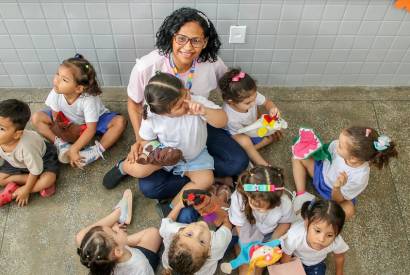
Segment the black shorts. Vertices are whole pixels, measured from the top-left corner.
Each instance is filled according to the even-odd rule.
[[[46,143],[46,151],[42,159],[43,161],[43,172],[52,172],[58,175],[59,169],[59,163],[58,158],[57,151],[56,147],[52,144],[48,142],[44,142]],[[0,173],[8,174],[9,175],[28,174],[30,173],[28,169],[26,168],[18,168],[13,166],[5,160],[4,159],[4,163],[0,168]]]
[[[135,248],[141,251],[148,260],[150,264],[154,271],[155,272],[157,268],[159,262],[159,258],[158,254],[148,249],[144,248],[140,246],[136,246]]]

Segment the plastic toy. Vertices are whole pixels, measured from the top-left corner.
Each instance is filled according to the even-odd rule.
[[[238,134],[245,134],[251,137],[263,137],[271,135],[277,131],[283,129],[287,129],[288,125],[286,121],[278,117],[272,117],[266,114],[263,114],[259,119],[250,125],[243,128],[238,131]]]
[[[410,0],[397,0],[395,3],[395,7],[399,9],[406,9],[407,12],[410,12]]]
[[[208,191],[196,189],[190,189],[184,191],[182,197],[183,202],[186,207],[192,205],[198,212],[202,217],[204,221],[208,223],[212,223],[218,227],[222,225],[227,216],[227,210],[229,206],[225,203],[220,200],[217,196],[212,194]]]
[[[253,274],[256,266],[262,268],[273,264],[277,262],[282,256],[282,252],[278,246],[280,245],[280,240],[271,240],[273,241],[266,242],[256,241],[244,244],[240,243],[241,251],[239,255],[233,260],[228,263],[221,263],[221,269],[223,273],[229,274],[235,269],[244,264],[249,264],[248,275]]]
[[[161,143],[156,140],[154,140],[147,143],[143,148],[142,154],[140,154],[137,160],[137,163],[145,165],[146,164],[151,164],[163,166],[171,166],[177,164],[183,157],[182,151],[176,148],[170,147],[163,147]]]
[[[306,159],[312,157],[316,160],[322,160],[327,159],[331,162],[331,156],[329,152],[328,153],[328,148],[329,144],[323,144],[323,143],[319,135],[315,133],[314,129],[308,128],[303,128],[303,127],[299,129],[299,136],[294,139],[292,147],[292,153],[295,159]]]

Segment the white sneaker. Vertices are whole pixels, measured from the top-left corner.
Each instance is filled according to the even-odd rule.
[[[56,137],[54,143],[55,147],[56,146],[58,154],[58,158],[61,163],[65,163],[66,164],[70,162],[69,158],[67,154],[67,153],[71,146],[71,144],[58,137]]]
[[[82,158],[82,167],[83,167],[95,161],[100,158],[103,158],[104,160],[103,154],[102,145],[97,141],[95,141],[95,145],[91,146],[88,147],[83,150],[82,149],[79,153]]]
[[[313,200],[315,197],[314,195],[310,194],[311,193],[304,191],[306,192],[301,195],[299,195],[294,198],[292,204],[293,202],[293,208],[295,212],[296,213],[300,212],[302,206],[304,202]]]

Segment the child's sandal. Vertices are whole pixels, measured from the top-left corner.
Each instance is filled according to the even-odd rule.
[[[13,194],[19,187],[19,185],[13,182],[9,182],[4,189],[0,194],[0,207],[6,204],[11,202],[13,199]]]
[[[114,208],[115,209],[119,208],[120,210],[120,216],[118,221],[120,224],[124,224],[128,225],[131,223],[132,213],[132,200],[133,200],[132,196],[132,192],[130,189],[126,189],[128,190],[125,190],[122,198],[119,202]]]

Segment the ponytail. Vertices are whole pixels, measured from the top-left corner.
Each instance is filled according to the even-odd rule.
[[[219,79],[218,84],[219,90],[221,91],[222,97],[225,102],[230,101],[237,103],[241,102],[245,99],[249,97],[256,92],[256,83],[254,79],[250,75],[246,73],[241,71],[240,68],[233,68],[229,70]]]

